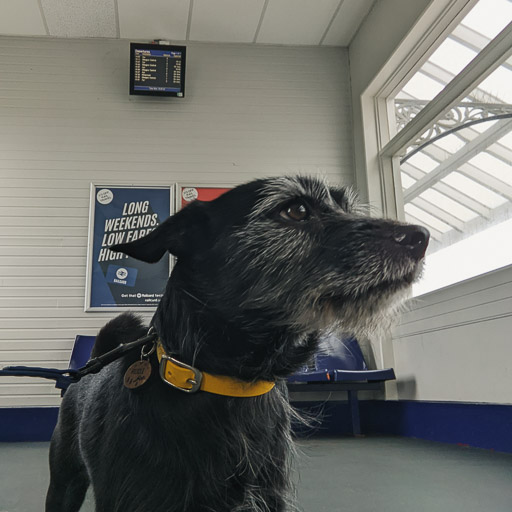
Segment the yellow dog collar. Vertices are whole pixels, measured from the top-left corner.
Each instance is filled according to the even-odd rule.
[[[162,380],[171,386],[187,393],[194,393],[200,390],[220,395],[238,397],[253,397],[262,395],[272,390],[275,386],[275,382],[263,381],[259,381],[252,383],[245,382],[232,377],[213,375],[199,370],[175,359],[166,354],[161,342],[157,342],[157,355],[159,363],[160,373]]]

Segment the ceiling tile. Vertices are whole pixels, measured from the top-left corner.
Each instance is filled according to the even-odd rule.
[[[46,31],[37,0],[0,0],[0,34],[11,35],[46,35]]]
[[[344,46],[348,46],[358,29],[360,25],[368,13],[376,0],[344,0],[322,44],[327,45]]]
[[[296,44],[314,45],[319,44],[341,0],[270,0],[257,38],[257,43]]]
[[[254,38],[261,16],[265,0],[194,0],[189,40],[203,41],[234,42],[252,42]]]
[[[41,0],[43,9],[49,29],[50,35],[60,37],[117,37],[117,33],[114,0]]]
[[[190,0],[153,0],[150,2],[143,2],[140,0],[118,0],[118,5],[120,32],[120,37],[130,39],[145,39],[149,40],[160,39],[177,40],[182,41],[186,39],[187,28],[190,4]]]

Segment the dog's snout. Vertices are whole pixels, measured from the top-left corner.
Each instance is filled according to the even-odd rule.
[[[414,258],[421,259],[425,254],[428,245],[430,234],[426,228],[416,225],[409,225],[405,226],[401,226],[400,229],[395,232],[394,237],[395,241],[400,245],[409,249],[411,254]]]

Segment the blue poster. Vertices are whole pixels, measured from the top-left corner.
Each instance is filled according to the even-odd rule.
[[[148,234],[171,214],[170,188],[134,188],[92,187],[91,205],[93,211],[89,245],[92,241],[89,265],[87,309],[148,308],[155,307],[163,295],[169,273],[169,258],[165,257],[160,261],[154,264],[145,263],[123,254],[108,250],[111,245],[133,241]]]

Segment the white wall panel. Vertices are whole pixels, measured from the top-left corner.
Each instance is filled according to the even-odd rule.
[[[403,317],[402,322],[395,332],[393,344],[399,399],[414,400],[484,402],[512,404],[511,328],[512,324],[512,268],[508,267],[426,295],[415,300],[410,309]]]
[[[0,365],[11,363],[66,367],[75,334],[94,334],[113,314],[83,312],[90,181],[112,185],[164,185],[180,182],[236,184],[257,177],[299,172],[325,174],[332,182],[350,184],[354,181],[348,60],[346,50],[338,48],[259,47],[240,45],[189,44],[188,50],[186,99],[130,97],[128,93],[128,42],[116,40],[67,40],[0,37]],[[0,406],[46,406],[60,404],[59,392],[45,381],[2,379],[0,383]]]

